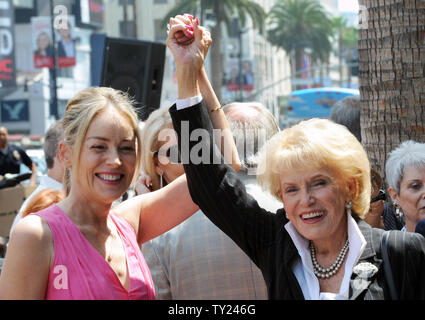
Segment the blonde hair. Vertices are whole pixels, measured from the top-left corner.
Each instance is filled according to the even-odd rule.
[[[143,171],[151,177],[152,185],[154,191],[160,189],[160,176],[156,173],[155,166],[154,153],[159,150],[160,144],[159,137],[161,130],[168,128],[172,128],[172,120],[167,108],[162,108],[156,110],[152,112],[146,121],[141,134],[141,138],[143,142],[142,148],[141,165]]]
[[[345,126],[337,124],[329,120],[314,118],[300,123],[278,133],[264,146],[260,152],[258,171],[258,180],[261,185],[279,199],[281,194],[280,176],[281,172],[300,171],[308,169],[326,168],[334,178],[338,188],[350,196],[353,211],[361,217],[365,216],[369,209],[371,193],[370,165],[369,160],[363,147],[357,139]],[[355,183],[355,190],[349,190],[348,183],[353,178]]]
[[[99,114],[105,111],[109,108],[113,108],[119,112],[123,117],[127,119],[132,128],[136,138],[137,158],[135,171],[132,183],[136,181],[140,166],[141,146],[141,141],[138,126],[138,118],[133,106],[133,102],[126,93],[111,88],[101,87],[92,87],[84,90],[80,92],[72,99],[68,102],[62,122],[64,130],[64,140],[67,145],[73,147],[73,169],[78,172],[79,168],[79,160],[83,143],[89,127],[94,118]],[[70,173],[67,168],[63,183],[66,194],[69,194],[70,184]]]

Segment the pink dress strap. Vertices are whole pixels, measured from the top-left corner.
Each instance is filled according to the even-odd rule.
[[[130,281],[130,287],[127,291],[122,285],[114,271],[100,254],[89,242],[73,222],[56,204],[35,214],[46,220],[52,233],[54,248],[54,259],[50,270],[46,294],[46,299],[51,300],[132,300],[141,299],[146,300],[155,299],[154,285],[147,265],[137,242],[135,231],[126,220],[111,212],[110,217],[117,227],[125,250],[127,265]]]

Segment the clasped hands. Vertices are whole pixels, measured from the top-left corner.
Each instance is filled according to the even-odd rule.
[[[205,59],[212,41],[210,32],[206,30],[206,28],[199,25],[199,20],[188,14],[178,15],[173,18],[170,18],[168,34],[166,44],[173,54],[176,64],[177,72],[183,68],[187,71],[198,71],[203,67]]]

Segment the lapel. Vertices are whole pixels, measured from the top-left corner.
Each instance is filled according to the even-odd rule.
[[[382,263],[382,259],[378,259],[376,252],[373,246],[372,229],[370,226],[359,218],[354,217],[357,223],[359,228],[363,235],[367,243],[365,249],[359,259],[357,263],[353,268],[353,272],[351,277],[350,284],[349,296],[350,300],[354,300],[358,298],[364,291],[369,289],[369,287],[373,282],[376,278],[376,276],[381,267]]]

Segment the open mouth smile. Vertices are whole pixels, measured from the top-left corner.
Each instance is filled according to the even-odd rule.
[[[123,174],[96,174],[97,177],[106,182],[117,182],[121,180],[124,176]]]
[[[305,213],[300,216],[303,221],[307,223],[315,223],[323,219],[326,215],[326,211],[315,211],[311,212]]]

